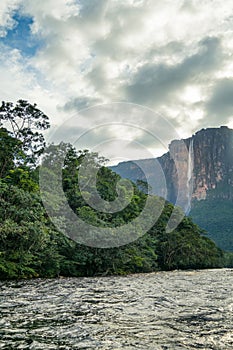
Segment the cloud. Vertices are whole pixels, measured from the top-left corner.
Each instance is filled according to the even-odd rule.
[[[224,118],[221,123],[226,122],[231,115],[230,84],[233,66],[231,53],[233,48],[232,31],[232,15],[233,5],[232,1],[208,0],[200,2],[183,0],[159,2],[152,0],[52,0],[37,2],[33,0],[2,0],[0,7],[0,37],[5,38],[1,45],[0,73],[2,78],[0,83],[1,99],[16,100],[23,97],[34,102],[38,102],[38,106],[50,116],[53,125],[58,125],[69,118],[70,114],[98,104],[122,101],[145,105],[161,113],[183,134],[190,132],[191,124],[196,128],[220,123],[220,115]],[[15,14],[19,23],[24,18],[29,18],[30,22],[27,28],[27,35],[35,44],[35,49],[28,52],[23,44],[12,46],[9,36],[10,31],[16,29]],[[156,118],[136,114],[133,123],[143,125],[149,130],[157,132]],[[91,127],[87,115],[81,121],[84,128]],[[18,39],[24,42],[25,34],[19,25]],[[160,124],[161,136],[165,137],[166,129]],[[144,136],[136,135],[139,141],[146,142]],[[123,121],[128,117],[123,112]],[[169,134],[167,140],[174,136]],[[148,148],[151,142],[147,141]]]
[[[221,61],[221,51],[220,40],[217,38],[205,38],[199,45],[199,52],[191,56],[184,59],[181,63],[170,65],[161,63],[157,64],[146,63],[138,68],[132,79],[132,83],[126,88],[126,94],[131,101],[143,104],[157,104],[165,101],[169,98],[171,94],[175,94],[179,89],[192,80],[198,80],[212,71],[217,69]]]
[[[7,33],[8,30],[13,28],[16,22],[15,21],[13,18],[14,11],[18,8],[20,1],[21,0],[1,0],[0,11],[0,37],[4,37]]]
[[[179,124],[175,121],[172,123],[161,115],[147,108],[141,106],[128,103],[111,103],[96,106],[74,113],[74,109],[70,117],[55,133],[50,135],[49,142],[60,142],[61,140],[72,143],[79,149],[84,148],[99,152],[109,159],[130,159],[130,154],[132,159],[139,158],[143,155],[147,158],[160,155],[167,151],[167,147],[172,139],[179,139],[180,135],[176,132]]]
[[[233,117],[233,78],[227,78],[225,79],[221,79],[216,82],[209,100],[206,105],[206,109],[212,123],[218,123],[222,124],[227,123],[230,117]]]
[[[0,92],[1,100],[15,102],[21,98],[37,104],[40,109],[49,116],[52,123],[55,124],[62,120],[62,112],[56,111],[56,116],[54,116],[54,110],[58,100],[65,105],[65,100],[63,100],[63,96],[57,93],[56,91],[52,92],[46,89],[46,85],[40,78],[37,73],[29,64],[26,58],[22,55],[18,49],[12,49],[0,44],[0,49],[1,53],[0,60],[0,77],[1,75]]]
[[[66,102],[64,106],[61,107],[62,110],[67,111],[80,111],[87,108],[101,103],[101,102],[99,99],[90,97],[88,96],[83,96],[78,97],[75,97]]]
[[[106,1],[104,0],[86,0],[81,2],[80,3],[80,15],[82,22],[86,25],[91,23],[93,26],[93,22],[96,23],[102,20],[108,5]]]

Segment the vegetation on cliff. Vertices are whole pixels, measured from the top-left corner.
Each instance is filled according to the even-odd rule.
[[[218,198],[218,199],[206,197],[208,198],[205,200],[197,201],[195,200],[192,205],[191,213],[190,214],[193,220],[199,225],[206,230],[208,237],[214,240],[215,243],[222,249],[228,251],[233,252],[233,200],[225,199]],[[211,191],[214,192],[214,190]]]

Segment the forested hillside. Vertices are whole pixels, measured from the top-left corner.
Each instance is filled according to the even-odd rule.
[[[70,276],[85,276],[147,272],[160,270],[219,267],[231,264],[231,256],[224,253],[211,240],[204,236],[202,230],[189,218],[185,217],[178,227],[171,233],[167,233],[165,228],[173,208],[172,204],[166,203],[162,213],[155,225],[144,235],[132,243],[121,247],[104,249],[85,246],[77,243],[58,231],[51,222],[43,206],[40,194],[39,181],[39,156],[44,152],[45,142],[42,132],[49,127],[48,117],[27,101],[20,100],[16,105],[9,103],[2,103],[0,110],[0,119],[1,123],[0,134],[0,279],[43,277]],[[124,210],[110,214],[99,212],[89,206],[82,197],[77,179],[83,159],[87,157],[98,169],[97,188],[101,197],[108,201],[112,201],[117,197],[116,184],[120,181],[120,176],[104,166],[104,160],[95,153],[74,149],[70,144],[62,144],[66,151],[66,156],[63,168],[63,188],[70,206],[75,213],[84,221],[90,223],[95,227],[115,227],[128,222],[136,217],[144,207],[147,195],[133,185],[134,192],[130,203]],[[55,160],[50,158],[51,152],[59,145],[50,145],[46,151],[44,161],[48,163]],[[92,191],[91,186],[86,189],[91,197]],[[154,197],[154,201],[159,201],[159,197]]]

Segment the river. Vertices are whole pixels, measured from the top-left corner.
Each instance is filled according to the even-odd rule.
[[[228,269],[210,270],[161,272],[157,273],[110,277],[79,278],[39,279],[35,280],[14,282],[0,282],[0,349],[38,349],[42,350],[53,349],[141,349],[152,350],[169,349],[173,350],[188,349],[233,349],[233,269]]]

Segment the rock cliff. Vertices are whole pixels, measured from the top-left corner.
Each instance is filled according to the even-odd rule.
[[[153,194],[163,195],[173,203],[177,203],[185,209],[185,205],[189,199],[195,199],[199,200],[206,199],[207,197],[223,199],[233,199],[233,130],[223,126],[219,128],[211,128],[203,129],[199,131],[191,137],[183,140],[173,140],[169,146],[169,152],[158,158],[124,162],[120,163],[116,166],[111,167],[114,171],[118,173],[123,177],[128,178],[134,181],[139,180],[147,181],[151,185]]]
[[[213,128],[203,129],[199,131],[191,137],[183,140],[173,140],[169,146],[169,151],[161,157],[154,159],[148,159],[136,161],[122,162],[111,169],[118,173],[123,177],[128,178],[134,181],[139,180],[147,181],[150,184],[151,192],[162,196],[171,202],[182,207],[186,214],[190,214],[195,222],[200,226],[207,231],[208,236],[214,240],[220,248],[231,251],[233,251],[233,130],[223,126],[219,128]]]

